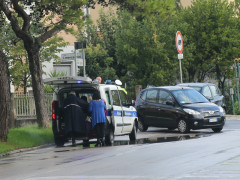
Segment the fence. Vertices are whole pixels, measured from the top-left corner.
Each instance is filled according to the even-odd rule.
[[[36,110],[34,98],[33,94],[30,93],[26,94],[20,94],[14,93],[13,96],[14,117],[14,119],[18,120],[25,119],[36,119]],[[48,115],[51,116],[51,106],[53,95],[52,93],[45,94],[46,96],[46,103],[47,107]],[[127,88],[129,98],[132,100],[135,100],[136,98],[136,91],[135,87],[130,87],[132,88]],[[139,91],[142,89],[139,87],[137,87],[138,91]]]
[[[13,102],[14,112],[15,119],[32,119],[36,118],[36,110],[34,98],[33,94],[13,94],[13,98],[14,98]],[[47,110],[50,117],[51,115],[51,106],[53,94],[51,93],[47,94],[46,93],[46,98]]]

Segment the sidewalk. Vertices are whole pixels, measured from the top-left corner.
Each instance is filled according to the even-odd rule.
[[[226,115],[226,119],[229,120],[240,120],[240,115]]]

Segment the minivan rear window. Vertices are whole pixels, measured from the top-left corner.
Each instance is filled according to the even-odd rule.
[[[150,102],[154,102],[154,104],[157,100],[157,96],[158,90],[148,90],[147,93],[146,97],[146,101]]]
[[[140,99],[146,100],[146,97],[147,91],[143,91],[140,96],[142,98]]]

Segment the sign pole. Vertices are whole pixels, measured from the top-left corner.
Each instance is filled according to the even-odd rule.
[[[176,47],[179,54],[178,55],[180,70],[180,79],[181,83],[183,82],[182,79],[182,70],[181,63],[181,59],[183,59],[183,53],[182,55],[183,49],[183,40],[182,35],[180,31],[177,31],[176,36]]]
[[[86,75],[85,68],[85,60],[84,49],[82,45],[82,51],[83,65],[83,77],[86,77],[85,73]]]
[[[78,76],[78,72],[77,63],[77,52],[75,47],[75,76]]]
[[[180,72],[180,82],[183,83],[182,78],[182,70],[181,63],[181,59],[179,59]]]

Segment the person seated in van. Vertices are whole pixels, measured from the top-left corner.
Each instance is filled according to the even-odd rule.
[[[98,83],[101,84],[102,80],[103,79],[99,76],[95,78],[97,79],[95,80],[98,80]]]
[[[92,118],[92,128],[95,128],[97,137],[97,141],[96,146],[103,146],[105,143],[105,128],[106,118],[104,110],[106,110],[106,106],[103,100],[101,99],[100,94],[97,90],[93,95],[92,100],[89,105],[89,112],[91,112]]]
[[[89,106],[87,102],[77,97],[74,91],[71,91],[66,99],[64,100],[63,104],[64,112],[63,110],[64,115],[65,127],[65,132],[66,136],[71,136],[72,138],[72,145],[74,146],[76,145],[75,138],[77,135],[78,134],[83,134],[86,132],[85,125],[86,114]]]

